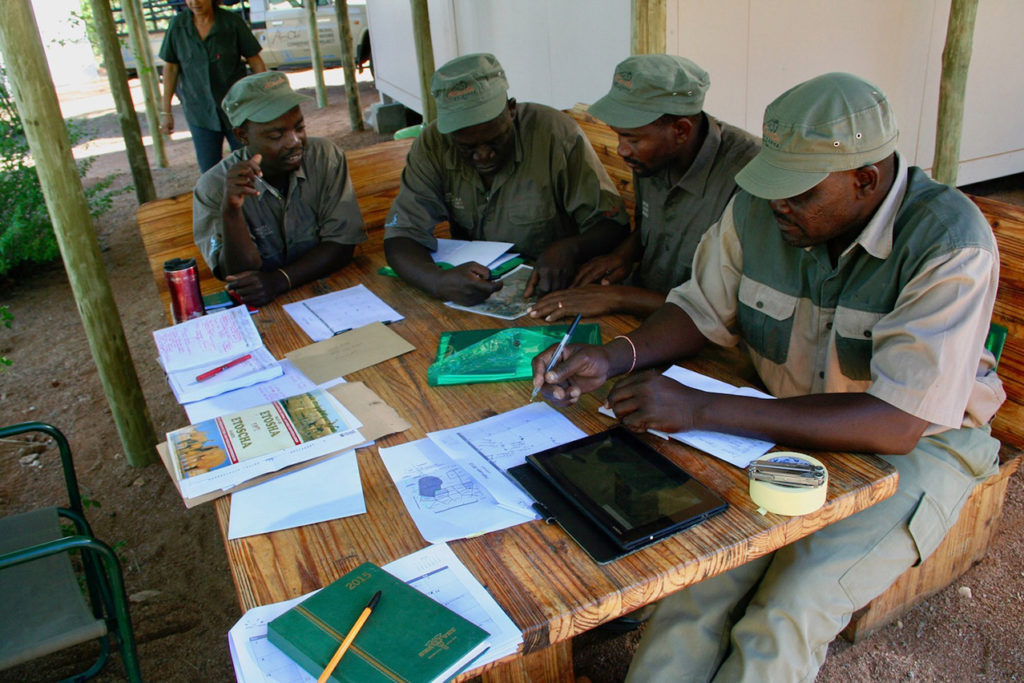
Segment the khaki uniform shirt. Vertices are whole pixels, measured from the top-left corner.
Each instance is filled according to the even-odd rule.
[[[307,138],[300,168],[290,175],[288,192],[283,201],[268,191],[262,191],[259,197],[247,196],[243,205],[243,215],[263,261],[262,270],[269,271],[293,262],[322,241],[330,241],[345,245],[359,244],[367,239],[344,155],[331,141],[319,138]],[[234,152],[203,174],[195,188],[193,212],[194,241],[216,277],[223,278],[220,260],[224,229],[221,206],[228,170],[239,161],[249,158],[248,150],[244,147]]]
[[[667,170],[645,178],[634,173],[633,179],[636,190],[636,226],[641,232],[643,254],[635,279],[640,287],[663,293],[691,277],[693,254],[703,233],[720,218],[725,207],[737,188],[734,177],[758,152],[760,145],[758,139],[740,129],[707,116],[708,126],[707,135],[692,164],[683,176],[673,185]]]
[[[693,279],[671,291],[666,299],[686,311],[708,339],[723,346],[746,342],[757,371],[771,393],[780,397],[818,393],[865,392],[932,424],[925,434],[986,424],[1006,396],[993,370],[994,358],[984,348],[998,281],[999,258],[992,231],[978,209],[962,194],[928,179],[918,167],[908,171],[900,158],[897,182],[866,227],[832,267],[825,245],[794,249],[783,241],[767,202],[740,191],[726,209],[720,222],[706,233],[695,254]]]
[[[514,156],[497,172],[488,191],[477,171],[461,159],[449,137],[438,132],[435,124],[426,126],[409,151],[399,191],[385,223],[385,238],[409,237],[434,252],[438,246],[433,231],[440,222],[449,221],[453,239],[501,241],[515,243],[512,250],[534,260],[553,242],[583,232],[604,219],[629,227],[629,218],[622,202],[604,168],[580,128],[568,116],[542,104],[520,103],[517,108]]]

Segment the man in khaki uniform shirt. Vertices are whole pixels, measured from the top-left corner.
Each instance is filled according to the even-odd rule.
[[[386,220],[384,246],[389,265],[405,280],[436,297],[464,304],[478,303],[502,286],[500,281],[491,281],[486,264],[469,263],[446,271],[435,266],[429,254],[438,247],[433,232],[438,223],[449,221],[452,238],[512,242],[512,250],[537,261],[525,295],[567,287],[580,264],[611,249],[628,234],[629,219],[622,201],[584,134],[570,117],[547,106],[508,99],[505,72],[492,54],[469,54],[448,62],[434,73],[431,89],[439,110],[437,121],[426,126],[409,151],[398,195]]]
[[[858,609],[885,590],[904,570],[928,557],[952,525],[976,483],[997,471],[998,442],[989,435],[988,422],[1005,397],[985,342],[997,286],[999,260],[992,231],[977,208],[959,192],[930,180],[919,168],[908,168],[896,152],[897,127],[888,101],[878,88],[850,74],[832,73],[802,83],[777,98],[765,111],[761,153],[736,176],[742,190],[697,247],[693,279],[670,292],[666,303],[637,330],[602,347],[569,346],[567,358],[544,376],[551,349],[534,359],[535,380],[555,401],[572,401],[614,375],[663,364],[695,353],[706,340],[727,346],[743,342],[774,401],[692,391],[660,375],[630,375],[610,392],[608,402],[628,428],[669,431],[704,429],[755,436],[797,448],[877,453],[899,471],[899,488],[892,497],[763,558],[697,584],[660,602],[629,670],[631,681],[811,681],[823,663],[828,645]]]
[[[657,54],[631,56],[616,66],[610,91],[589,108],[589,113],[607,123],[618,136],[618,153],[632,169],[636,203],[633,233],[609,254],[596,257],[581,268],[569,289],[547,294],[532,309],[531,316],[553,321],[580,313],[591,316],[620,311],[646,317],[664,303],[667,291],[690,278],[693,254],[702,235],[719,217],[737,188],[734,175],[757,154],[759,142],[745,131],[711,117],[703,111],[703,101],[711,80],[706,72],[692,61],[675,55]]]
[[[287,290],[336,271],[349,262],[355,246],[367,238],[343,153],[330,140],[307,137],[300,103],[310,99],[291,90],[286,76],[278,71],[251,75],[233,84],[222,104],[236,135],[245,144],[202,175],[194,191],[193,239],[213,272],[248,304],[263,305]]]

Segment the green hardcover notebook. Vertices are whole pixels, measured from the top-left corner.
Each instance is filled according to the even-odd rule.
[[[381,591],[380,600],[328,680],[339,682],[358,683],[380,681],[438,682],[447,680],[465,668],[487,648],[487,632],[371,563],[365,563],[268,623],[268,639],[314,677],[319,676],[376,591]]]
[[[528,379],[532,377],[532,358],[544,350],[561,340],[570,325],[550,325],[520,328],[452,331],[442,333],[434,363],[428,368],[428,385],[435,386]],[[578,325],[570,341],[574,343],[601,344],[600,325],[591,323]]]

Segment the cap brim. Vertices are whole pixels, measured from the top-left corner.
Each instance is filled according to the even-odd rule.
[[[312,98],[295,92],[291,92],[278,97],[271,98],[267,103],[256,108],[250,113],[245,115],[245,119],[260,123],[266,123],[276,119],[300,104],[307,102],[312,101]]]
[[[646,111],[620,103],[607,94],[588,107],[588,113],[613,127],[630,129],[637,128],[650,124],[662,116],[663,112],[656,112]]]
[[[744,190],[757,197],[770,200],[794,197],[814,187],[828,176],[829,172],[811,171],[796,171],[775,166],[768,162],[763,153],[760,153],[735,175],[735,182]]]
[[[491,121],[501,114],[504,110],[508,100],[507,93],[500,93],[500,95],[469,108],[445,110],[438,106],[437,119],[437,126],[440,133],[449,134],[459,130]]]

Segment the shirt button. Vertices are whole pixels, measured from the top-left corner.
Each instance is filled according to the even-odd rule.
[[[762,301],[758,301],[757,303],[756,301],[756,307],[760,309],[764,307],[764,303]]]
[[[864,332],[864,336],[868,338],[871,338],[872,336],[872,331],[870,330],[865,330]]]
[[[833,326],[833,324],[832,322],[828,322],[827,324],[826,322],[825,328],[828,330],[832,330]]]

